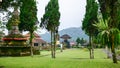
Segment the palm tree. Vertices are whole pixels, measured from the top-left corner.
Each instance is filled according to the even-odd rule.
[[[107,43],[108,46],[110,46],[112,54],[112,58],[114,63],[117,63],[117,59],[116,57],[115,46],[116,40],[120,40],[115,38],[117,38],[116,35],[117,37],[119,33],[119,29],[115,28],[116,27],[112,28],[108,25],[110,20],[110,19],[103,21],[103,19],[98,21],[100,22],[98,23],[96,23],[92,25],[96,26],[99,31],[99,34],[97,35],[101,36],[102,41],[105,43]]]

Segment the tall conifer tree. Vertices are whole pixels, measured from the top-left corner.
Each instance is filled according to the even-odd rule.
[[[97,35],[97,29],[94,28],[93,23],[95,23],[95,21],[98,21],[97,16],[98,9],[98,5],[96,1],[95,3],[95,0],[86,0],[87,2],[86,9],[86,13],[82,24],[82,28],[86,33],[87,34],[89,35],[89,44],[90,58],[93,59],[94,57],[94,49],[92,43],[92,37],[96,35]]]
[[[33,56],[33,44],[32,46],[33,33],[36,27],[37,17],[37,10],[36,1],[34,0],[21,0],[22,4],[20,8],[20,19],[21,23],[19,25],[19,29],[22,31],[29,31],[30,35],[30,40],[31,52],[31,56]]]
[[[41,17],[41,22],[40,27],[46,28],[47,30],[51,32],[51,50],[52,58],[55,58],[55,45],[57,38],[56,40],[56,35],[58,35],[58,29],[60,22],[59,23],[60,16],[59,7],[58,0],[50,0],[48,4],[45,8],[45,14],[44,14],[42,19]]]

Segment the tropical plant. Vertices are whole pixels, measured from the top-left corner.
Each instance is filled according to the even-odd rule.
[[[105,19],[105,23],[103,20],[103,19],[98,21],[100,22],[92,25],[96,26],[99,31],[99,34],[98,35],[101,42],[111,48],[112,55],[113,57],[113,61],[116,60],[114,61],[118,60],[116,58],[115,47],[115,43],[117,46],[118,42],[117,40],[120,40],[119,38],[116,37],[118,37],[119,29],[115,28],[110,28],[110,26],[108,24],[110,19],[106,20]],[[114,36],[113,37],[113,35],[114,35]],[[114,38],[114,39],[113,40],[113,38]]]
[[[104,20],[108,19],[109,18],[111,19],[107,22],[110,22],[108,24],[111,35],[109,38],[111,46],[111,48],[113,55],[112,53],[113,57],[113,63],[117,63],[117,61],[115,51],[115,37],[118,35],[119,31],[118,31],[120,23],[119,18],[120,20],[120,12],[119,7],[120,9],[119,4],[120,6],[120,0],[98,0],[100,4],[101,12]],[[103,15],[106,13],[107,11],[107,15]],[[105,9],[107,10],[104,10]]]

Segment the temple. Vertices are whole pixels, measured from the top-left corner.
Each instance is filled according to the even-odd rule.
[[[12,17],[10,18],[10,22],[7,23],[10,25],[8,32],[8,35],[3,37],[2,41],[3,39],[3,45],[0,46],[0,56],[19,56],[23,54],[23,53],[29,55],[30,55],[30,46],[28,46],[27,42],[26,44],[27,38],[21,34],[19,30],[18,25],[20,22],[19,18],[19,14],[18,9],[14,9]]]
[[[67,34],[65,34],[60,37],[60,38],[64,39],[64,43],[66,47],[66,48],[70,48],[71,46],[70,47],[70,42],[67,40],[72,38]]]

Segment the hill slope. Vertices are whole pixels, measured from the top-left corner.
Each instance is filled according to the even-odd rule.
[[[67,34],[71,36],[72,38],[71,37],[70,41],[76,41],[76,40],[78,37],[83,38],[87,40],[88,40],[88,37],[81,28],[73,27],[71,28],[64,29],[60,31],[59,32],[60,36],[65,35],[63,34]],[[44,40],[48,42],[50,42],[50,33],[44,33],[46,34],[42,34],[41,36],[43,39]]]

